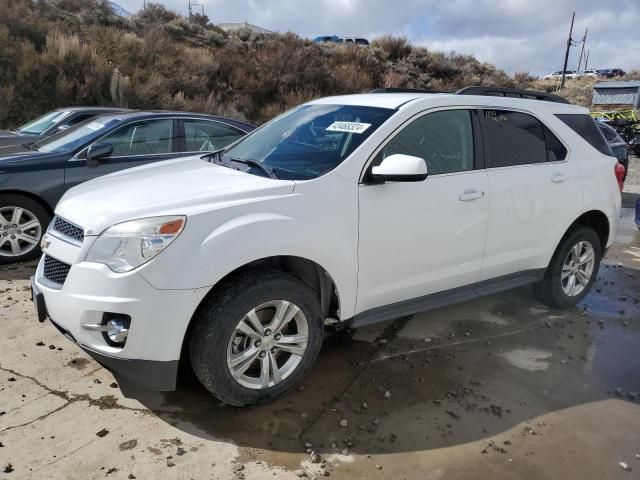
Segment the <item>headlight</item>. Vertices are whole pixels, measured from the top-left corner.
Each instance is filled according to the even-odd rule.
[[[145,263],[165,249],[182,231],[186,222],[186,216],[165,216],[133,220],[114,225],[106,230],[95,240],[84,261],[105,264],[113,271],[120,273],[130,271]]]

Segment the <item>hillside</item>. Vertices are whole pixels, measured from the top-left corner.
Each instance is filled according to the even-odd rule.
[[[524,73],[510,78],[502,71],[471,56],[431,51],[413,46],[404,38],[385,37],[374,40],[370,48],[316,44],[290,33],[273,36],[256,36],[245,30],[229,35],[210,24],[207,18],[198,16],[196,24],[154,3],[137,15],[123,17],[114,13],[107,0],[1,0],[0,5],[0,128],[13,127],[53,108],[70,105],[115,105],[133,108],[174,109],[214,113],[254,122],[262,122],[290,107],[317,96],[357,92],[381,86],[450,90],[469,85],[528,86],[534,80]]]

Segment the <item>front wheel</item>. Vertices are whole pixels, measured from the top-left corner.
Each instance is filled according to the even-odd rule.
[[[277,271],[261,271],[243,275],[228,282],[203,303],[194,317],[195,324],[190,337],[190,356],[193,369],[200,382],[215,396],[226,403],[237,406],[245,406],[267,402],[287,392],[301,379],[314,363],[321,347],[323,335],[323,319],[316,293],[309,287],[291,275]]]
[[[559,308],[566,308],[574,306],[588,293],[596,278],[602,255],[602,249],[600,239],[592,229],[583,226],[579,226],[572,229],[563,239],[552,258],[543,280],[534,285],[534,292],[540,301],[552,307]]]
[[[50,220],[48,212],[37,202],[27,197],[13,194],[2,194],[0,198],[0,264],[10,264],[34,259],[40,255],[40,240]]]

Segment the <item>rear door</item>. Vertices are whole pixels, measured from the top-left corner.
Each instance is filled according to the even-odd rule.
[[[219,150],[234,142],[247,133],[237,128],[215,120],[199,119],[180,119],[181,127],[180,146],[181,156],[187,156]]]
[[[485,151],[485,159],[491,191],[486,247],[480,280],[493,279],[517,273],[527,272],[533,275],[540,272],[530,271],[545,268],[568,223],[582,209],[583,199],[578,167],[569,150],[551,130],[530,113],[501,109],[485,109],[480,111]]]
[[[110,143],[113,147],[113,153],[108,157],[101,159],[96,167],[87,167],[86,156],[86,149],[68,162],[65,174],[66,187],[70,188],[87,180],[124,169],[172,158],[179,156],[178,149],[178,138],[175,134],[177,121],[170,118],[160,118],[151,120],[135,121],[122,126],[93,143]]]

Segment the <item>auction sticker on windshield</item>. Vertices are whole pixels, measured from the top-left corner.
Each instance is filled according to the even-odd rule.
[[[336,121],[326,128],[326,131],[338,132],[355,133],[361,134],[369,128],[372,124],[358,122]]]

